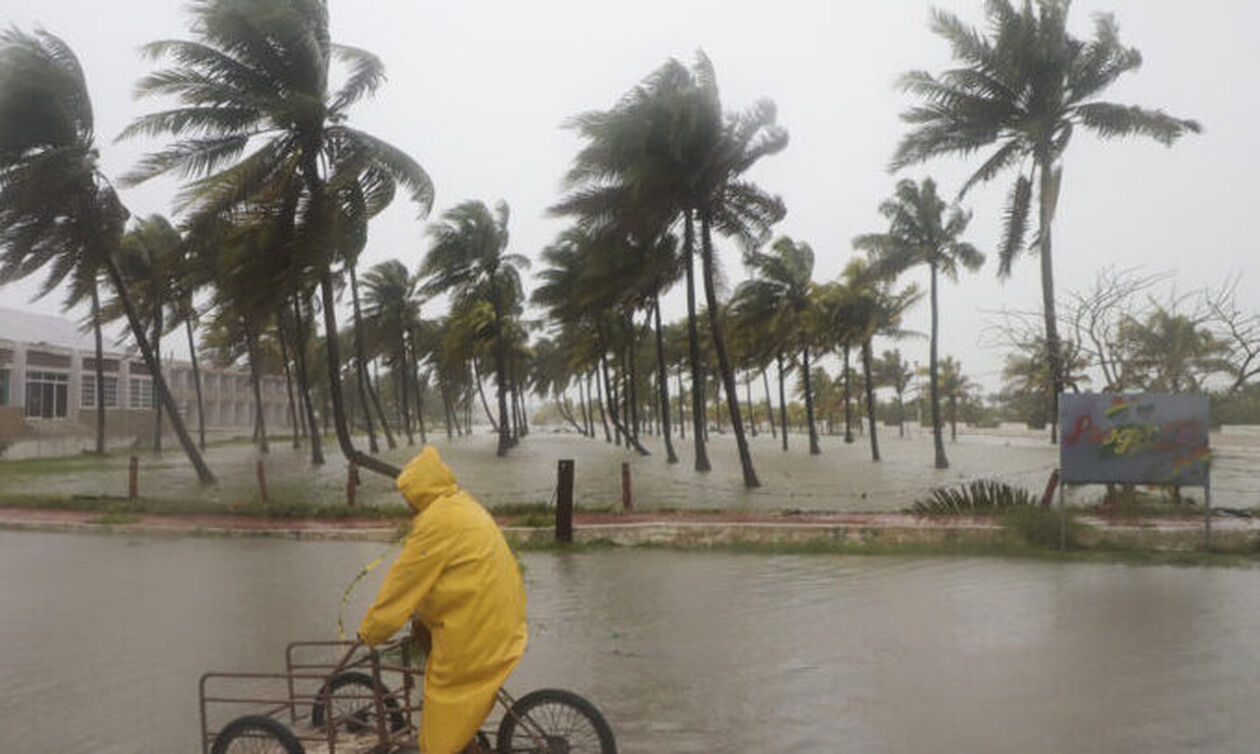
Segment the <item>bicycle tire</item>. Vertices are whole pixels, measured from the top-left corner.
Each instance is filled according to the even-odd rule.
[[[211,749],[211,754],[232,754],[234,742],[249,740],[255,743],[261,742],[265,745],[267,741],[274,743],[276,747],[259,748],[253,745],[242,751],[263,754],[304,754],[304,748],[294,734],[285,726],[272,718],[261,715],[248,715],[236,718],[219,732]]]
[[[334,676],[320,691],[311,710],[311,727],[323,729],[326,711],[335,699],[336,692],[341,689],[352,686],[374,694],[374,684],[370,675],[354,671],[344,671]],[[406,727],[406,720],[395,699],[389,695],[389,689],[383,685],[379,685],[378,691],[384,698],[383,702],[389,718],[390,730],[395,733]],[[345,721],[346,732],[357,733],[372,726],[370,721],[375,712],[374,706],[366,700],[358,700],[364,703],[363,711],[354,713],[355,717],[362,716],[362,721],[358,722],[349,715]]]
[[[560,689],[541,689],[527,694],[516,701],[500,723],[496,738],[496,751],[500,754],[544,754],[528,731],[519,725],[519,718],[526,718],[543,731],[547,739],[546,754],[616,754],[615,738],[610,726],[598,708],[578,694]]]

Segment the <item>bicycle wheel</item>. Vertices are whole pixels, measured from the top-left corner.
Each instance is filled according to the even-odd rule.
[[[544,689],[532,692],[518,699],[501,721],[497,734],[497,753],[504,754],[515,752],[541,754],[615,754],[616,748],[613,732],[604,717],[594,705],[575,693],[557,689]],[[545,749],[535,738],[530,729],[534,726],[541,730],[545,737]],[[521,721],[526,719],[532,726]]]
[[[337,722],[338,727],[352,734],[374,728],[376,711],[374,700],[368,697],[373,696],[374,686],[371,676],[361,672],[344,671],[334,676],[318,695],[311,712],[311,725],[323,729],[326,717]],[[406,725],[405,717],[387,688],[382,685],[379,689],[389,720],[390,730],[395,732],[403,729]]]
[[[291,731],[282,724],[272,718],[260,715],[249,715],[235,719],[220,731],[211,750],[211,754],[304,754],[304,748]]]

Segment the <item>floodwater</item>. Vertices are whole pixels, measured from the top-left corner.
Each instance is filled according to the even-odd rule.
[[[745,491],[732,436],[713,433],[709,447],[713,470],[703,475],[693,470],[692,439],[674,441],[682,462],[667,465],[660,437],[643,438],[654,454],[646,458],[604,442],[539,428],[502,459],[494,457],[495,437],[487,432],[452,440],[430,436],[466,487],[488,506],[552,501],[559,458],[575,459],[575,497],[577,504],[595,508],[620,504],[622,462],[630,463],[636,508],[723,508],[754,511],[793,509],[809,511],[882,512],[903,510],[934,488],[981,478],[999,479],[1040,493],[1057,461],[1058,452],[1045,435],[1010,426],[992,430],[961,428],[957,443],[946,441],[951,469],[934,470],[931,434],[917,427],[904,439],[892,428],[880,427],[881,463],[871,463],[867,437],[846,446],[838,436],[822,436],[822,456],[809,456],[805,435],[792,434],[788,453],[783,452],[778,440],[764,433],[750,441],[761,488]],[[194,498],[231,502],[257,499],[256,463],[260,457],[249,444],[212,446],[206,460],[219,477],[219,487],[201,487],[178,446],[170,447],[160,456],[140,453],[139,494],[159,498]],[[2,462],[4,491],[120,495],[127,494],[127,457],[122,454],[103,459],[87,456],[60,462],[53,474],[40,462]],[[262,459],[272,499],[337,502],[345,500],[347,469],[333,442],[325,443],[326,465],[311,468],[306,451],[293,450],[287,442],[274,442],[272,452]],[[1248,508],[1260,505],[1260,492],[1252,480],[1260,459],[1260,430],[1230,427],[1213,435],[1213,503],[1221,507]],[[390,480],[365,471],[357,499],[370,504],[399,500]],[[382,455],[400,465],[419,448],[403,446]],[[1098,496],[1098,486],[1069,491],[1069,502]],[[1186,490],[1187,495],[1201,501],[1200,490]]]
[[[622,752],[1130,752],[1250,752],[1260,738],[1260,642],[1260,594],[1253,569],[1147,567],[980,559],[748,555],[635,549],[564,554],[525,554],[532,645],[508,688],[566,687],[593,700],[612,723]],[[207,669],[279,670],[289,640],[331,638],[343,586],[384,548],[374,543],[144,538],[0,532],[0,751],[131,753],[198,751],[197,679]],[[355,592],[346,618],[354,626],[379,582],[380,569]]]

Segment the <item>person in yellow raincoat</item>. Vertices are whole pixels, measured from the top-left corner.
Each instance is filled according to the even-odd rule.
[[[387,640],[415,616],[429,631],[433,640],[424,675],[420,747],[422,754],[455,754],[468,746],[493,705],[495,694],[522,657],[527,641],[525,592],[518,564],[495,521],[480,504],[458,486],[454,473],[443,463],[434,447],[428,446],[404,467],[395,483],[416,513],[404,547],[384,579],[377,598],[364,617],[357,635],[369,647]]]

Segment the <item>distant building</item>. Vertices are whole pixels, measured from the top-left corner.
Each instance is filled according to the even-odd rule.
[[[43,436],[84,435],[94,437],[96,422],[95,344],[92,333],[83,331],[73,322],[64,318],[0,308],[0,444]],[[103,400],[106,411],[106,434],[112,437],[132,437],[143,443],[151,440],[156,399],[152,378],[140,354],[106,350],[102,360],[104,371]],[[248,371],[237,369],[222,370],[201,367],[203,403],[206,427],[222,434],[225,429],[235,434],[253,430],[255,404]],[[161,367],[175,403],[190,432],[197,431],[197,401],[191,363],[164,359]],[[264,418],[270,432],[290,425],[284,378],[266,374],[261,383]]]

